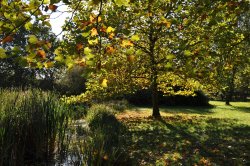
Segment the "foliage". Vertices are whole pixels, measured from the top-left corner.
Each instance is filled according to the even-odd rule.
[[[85,90],[85,85],[86,79],[84,76],[85,72],[84,68],[82,68],[78,66],[75,67],[73,67],[69,70],[63,69],[61,69],[55,73],[59,76],[54,76],[56,77],[55,84],[56,90],[61,94],[69,96],[70,95],[78,95],[84,92]]]
[[[36,162],[44,162],[53,159],[53,155],[64,150],[64,141],[65,133],[68,123],[69,113],[65,104],[59,101],[57,96],[50,92],[42,92],[41,90],[33,89],[22,91],[18,89],[12,89],[6,90],[0,89],[0,101],[1,105],[0,110],[0,156],[0,165],[11,165],[28,164]]]

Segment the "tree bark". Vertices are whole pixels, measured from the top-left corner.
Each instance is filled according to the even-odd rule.
[[[234,82],[236,71],[237,68],[234,66],[232,70],[232,74],[230,78],[229,85],[228,84],[229,88],[229,89],[227,93],[226,94],[226,99],[225,103],[226,105],[230,105],[230,101],[232,101],[232,99],[235,87]]]
[[[152,80],[151,86],[152,90],[151,94],[152,92],[152,101],[153,111],[152,116],[155,117],[160,117],[159,105],[158,96],[158,92],[157,77],[157,71],[156,73],[152,75],[152,79],[151,82]]]

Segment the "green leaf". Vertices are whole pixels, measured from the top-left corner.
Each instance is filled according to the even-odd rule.
[[[84,49],[84,53],[85,55],[89,55],[92,51],[89,47],[85,47]]]
[[[139,49],[140,50],[138,50],[134,53],[139,56],[143,54],[143,51]]]
[[[165,66],[167,69],[172,68],[172,63],[168,62],[167,63]]]
[[[169,60],[171,60],[176,58],[174,54],[169,54],[165,57]]]
[[[84,37],[88,37],[90,35],[90,31],[88,32],[86,32],[82,33],[83,38]]]
[[[53,4],[58,3],[62,0],[50,0],[50,4]]]
[[[133,35],[131,38],[132,41],[139,41],[140,39],[138,35]]]
[[[57,55],[57,57],[56,55],[54,59],[59,62],[63,62],[64,60],[64,56],[62,55]]]
[[[128,6],[130,1],[131,0],[115,0],[116,5],[120,7],[123,6]]]
[[[87,60],[86,63],[86,65],[91,66],[95,65],[93,64],[95,63],[91,60]]]
[[[5,52],[6,52],[6,50],[2,48],[0,48],[0,59],[6,58],[7,56]]]
[[[25,25],[25,29],[29,31],[30,30],[31,30],[33,26],[31,22],[27,22]]]
[[[126,52],[128,54],[134,54],[135,50],[134,47],[130,47]]]
[[[44,4],[49,4],[50,2],[50,0],[44,0],[43,3]]]
[[[94,40],[88,40],[88,43],[91,45],[97,44],[98,43],[98,39],[97,38]]]
[[[38,40],[37,37],[34,35],[30,35],[28,41],[30,42],[28,43],[35,44],[39,41]]]
[[[54,54],[59,55],[61,55],[61,51],[62,49],[63,48],[59,47],[55,49],[57,50],[54,51]]]
[[[192,54],[190,50],[185,50],[184,53],[184,55],[189,56]]]

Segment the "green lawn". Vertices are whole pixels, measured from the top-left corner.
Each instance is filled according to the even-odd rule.
[[[130,157],[133,165],[219,165],[250,165],[250,102],[231,102],[232,106],[225,106],[225,103],[214,101],[210,103],[214,107],[165,107],[161,109],[162,118],[157,120],[150,117],[151,112],[151,108],[134,108],[126,111],[116,116],[128,127],[128,131],[122,133],[125,140],[124,146],[125,150]]]

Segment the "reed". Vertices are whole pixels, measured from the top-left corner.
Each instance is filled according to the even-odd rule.
[[[9,165],[13,166],[18,165],[24,165],[41,162],[50,162],[55,154],[63,151],[65,146],[64,141],[66,128],[68,127],[69,115],[69,111],[66,105],[59,99],[57,95],[52,92],[44,92],[38,89],[30,89],[23,91],[19,89],[0,89],[0,165]]]

